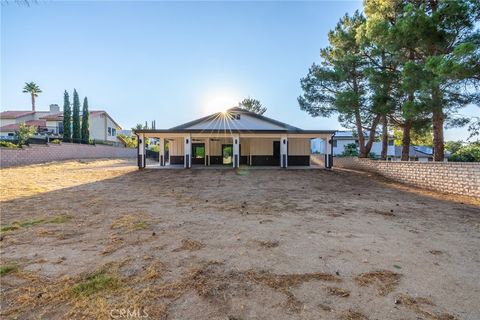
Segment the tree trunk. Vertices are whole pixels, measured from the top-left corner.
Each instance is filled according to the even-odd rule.
[[[377,114],[372,123],[371,127],[369,131],[369,138],[365,148],[366,157],[368,157],[368,153],[369,154],[376,136],[376,128],[381,118],[381,114]]]
[[[35,97],[34,93],[31,93],[32,107],[32,111],[36,112],[35,111]]]
[[[432,112],[433,138],[433,147],[434,145],[433,160],[436,161],[444,161],[444,117],[442,105],[442,101],[440,90],[436,85],[432,90],[432,101],[433,105]]]
[[[412,121],[410,120],[406,120],[403,126],[402,148],[401,162],[402,161],[409,161],[409,151],[411,139],[410,137],[410,133],[412,125]]]
[[[385,160],[387,159],[388,145],[388,120],[386,115],[382,115],[382,146],[381,157],[380,155],[381,160]]]

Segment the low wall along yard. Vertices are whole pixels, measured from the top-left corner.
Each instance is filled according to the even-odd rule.
[[[407,184],[427,189],[448,193],[476,197],[480,198],[480,163],[445,162],[383,161],[366,159],[335,157],[333,167],[340,167],[365,171],[376,173],[393,180]]]
[[[90,145],[65,143],[60,144],[34,145],[24,147],[20,149],[0,148],[0,166],[3,168],[22,165],[45,163],[55,161],[78,159],[116,158],[136,158],[138,150],[130,148],[118,147],[103,145]]]

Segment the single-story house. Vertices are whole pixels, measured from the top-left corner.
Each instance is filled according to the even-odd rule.
[[[58,105],[52,104],[49,111],[5,111],[0,113],[0,136],[3,140],[14,136],[16,131],[18,131],[20,123],[24,123],[27,125],[35,126],[37,130],[37,136],[50,136],[51,138],[62,137],[63,133],[63,114]],[[89,127],[90,139],[101,141],[118,142],[116,135],[121,128],[119,124],[105,111],[101,110],[89,111]]]
[[[358,136],[354,132],[350,131],[337,131],[333,139],[333,155],[336,156],[343,155],[341,154],[345,151],[345,147],[350,144],[355,144],[359,150]],[[382,148],[382,142],[377,141],[372,144],[371,153],[376,154],[374,155],[380,156]],[[393,137],[390,137],[388,142],[387,155],[390,156],[395,156],[394,141]],[[367,141],[369,136],[368,132],[365,132],[365,140]]]
[[[409,161],[413,161],[426,162],[433,161],[433,148],[425,146],[409,146]],[[388,156],[387,160],[392,161],[400,161],[402,154],[402,146],[394,146],[395,151],[394,155]],[[451,156],[450,152],[445,152],[445,159],[447,159]]]
[[[138,165],[140,169],[146,167],[146,159],[145,140],[151,138],[157,138],[159,142],[159,166],[178,165],[189,168],[193,165],[207,166],[214,165],[229,165],[235,168],[241,165],[256,166],[279,166],[285,168],[289,166],[310,166],[310,140],[320,138],[325,142],[326,157],[325,166],[330,168],[332,164],[331,149],[331,140],[334,130],[304,130],[284,123],[246,110],[238,107],[234,107],[169,129],[148,129],[136,130],[135,133],[138,137]],[[168,143],[168,154],[164,151]]]

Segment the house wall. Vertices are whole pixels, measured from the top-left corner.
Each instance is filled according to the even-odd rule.
[[[104,114],[103,113],[102,118],[106,119],[106,127],[105,131],[107,136],[107,141],[113,141],[113,142],[117,141],[117,139],[116,134],[119,132],[116,132],[122,128],[117,127],[117,126],[109,117]],[[108,127],[115,129],[116,131],[115,135],[108,135]]]
[[[480,163],[440,162],[424,162],[414,161],[404,162],[371,160],[348,157],[346,158],[335,158],[334,163],[334,167],[340,167],[365,171],[376,173],[393,180],[418,187],[446,193],[456,194],[470,196],[480,198]]]
[[[276,139],[260,138],[258,139],[252,139],[250,145],[250,151],[251,155],[273,155],[273,141],[279,141],[280,139],[281,138]]]
[[[14,119],[0,119],[0,127],[3,126],[12,124],[25,122],[29,120],[34,120],[34,116],[31,114],[29,115],[28,115]]]
[[[288,139],[288,155],[294,156],[297,155],[310,155],[310,139]]]
[[[137,149],[133,148],[116,147],[104,145],[90,145],[65,143],[60,144],[38,145],[33,145],[19,149],[0,148],[0,164],[2,168],[23,165],[36,164],[57,161],[75,159],[120,158],[137,158]]]
[[[90,139],[101,140],[107,140],[107,132],[105,120],[105,116],[104,115],[98,116],[94,116],[93,118],[90,114],[89,121],[89,127]]]

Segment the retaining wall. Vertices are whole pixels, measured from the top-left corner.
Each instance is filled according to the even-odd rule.
[[[90,145],[65,143],[60,144],[34,145],[24,147],[20,149],[0,148],[0,166],[3,168],[22,165],[36,164],[56,161],[76,159],[116,158],[136,158],[138,150],[130,148],[118,147],[103,145]]]
[[[480,163],[446,162],[383,161],[366,159],[335,157],[333,162],[334,167],[341,167],[372,172],[379,174],[387,178],[407,184],[423,188],[447,193],[471,196],[480,198]]]

